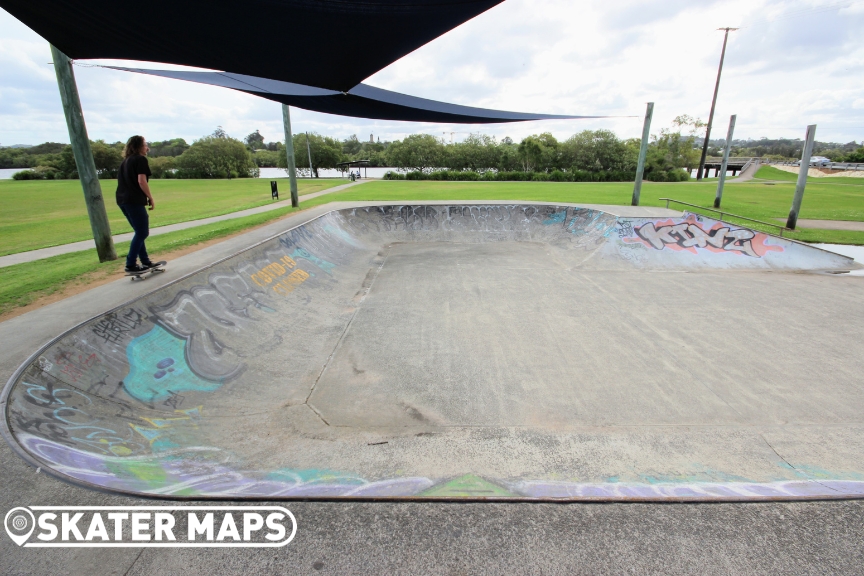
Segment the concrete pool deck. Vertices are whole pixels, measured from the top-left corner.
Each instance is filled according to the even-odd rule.
[[[172,262],[169,273],[145,283],[115,282],[0,324],[8,349],[0,364],[7,376],[45,341],[86,320],[109,311],[40,352],[20,375],[4,409],[22,456],[65,479],[117,492],[166,497],[593,499],[612,500],[726,500],[864,497],[862,353],[864,330],[861,279],[800,271],[850,268],[851,261],[817,249],[754,235],[666,209],[531,203],[426,203],[421,207],[367,202],[323,206]],[[30,407],[40,403],[65,405],[58,421]],[[721,248],[698,239],[724,232],[730,238]],[[241,254],[235,252],[300,224],[306,224]],[[83,426],[112,431],[87,438],[73,431]],[[185,278],[180,278],[230,256],[234,257]],[[685,241],[671,229],[692,230]]]

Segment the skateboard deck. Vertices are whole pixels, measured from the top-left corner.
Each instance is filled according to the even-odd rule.
[[[131,281],[141,280],[145,280],[147,275],[161,273],[165,271],[165,266],[167,265],[167,261],[162,261],[154,263],[152,267],[142,271],[138,272],[126,272],[125,275],[131,277]]]

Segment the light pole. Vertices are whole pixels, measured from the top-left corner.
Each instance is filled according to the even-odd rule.
[[[725,27],[717,30],[725,30],[724,39],[713,96],[712,103],[706,128],[706,133],[698,169],[696,177],[697,181],[702,179],[704,167],[706,159],[713,119],[719,87],[720,80],[724,61],[729,32],[738,30],[738,28]]]

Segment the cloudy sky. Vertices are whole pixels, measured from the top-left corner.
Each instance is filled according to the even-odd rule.
[[[620,0],[613,2],[566,0],[509,0],[421,48],[367,79],[366,83],[408,94],[474,106],[547,113],[622,116],[610,119],[470,126],[404,123],[353,119],[293,109],[294,131],[313,131],[340,138],[348,137],[393,139],[420,132],[459,140],[471,132],[518,139],[529,134],[549,131],[561,139],[584,129],[609,128],[622,137],[639,136],[646,101],[656,102],[652,133],[670,124],[675,115],[686,114],[707,120],[723,35],[719,26],[741,26],[730,37],[712,137],[724,137],[729,115],[737,113],[736,138],[803,137],[806,124],[817,123],[817,140],[841,142],[864,139],[864,0],[837,2],[833,0],[701,0]],[[190,141],[212,132],[218,124],[239,139],[258,128],[268,141],[282,139],[280,104],[228,90],[80,65],[75,69],[90,138],[116,142],[138,132],[155,141],[180,136]],[[10,15],[0,9],[0,145],[69,142],[47,42]],[[140,67],[167,68],[151,63],[132,63]]]

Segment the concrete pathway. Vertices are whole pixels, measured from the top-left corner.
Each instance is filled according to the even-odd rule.
[[[758,163],[754,163],[749,166],[742,172],[736,177],[731,178],[727,178],[726,183],[741,183],[750,181],[754,178],[756,173],[762,165]]]
[[[864,232],[864,222],[858,221],[827,220],[809,219],[799,219],[797,222],[798,226],[805,228],[810,228],[830,230],[860,231]],[[776,221],[785,222],[786,218],[775,218]]]
[[[248,209],[213,217],[172,224],[151,229],[150,236],[154,236],[209,224],[267,212],[291,206],[290,196],[289,199]],[[90,240],[76,242],[13,254],[0,257],[0,268],[22,263],[34,261],[58,255],[71,253],[95,248],[95,242]],[[306,195],[300,196],[301,203],[329,193],[338,192],[369,181],[364,180],[349,183]],[[117,243],[131,240],[133,236],[131,232],[113,236],[113,241]]]

